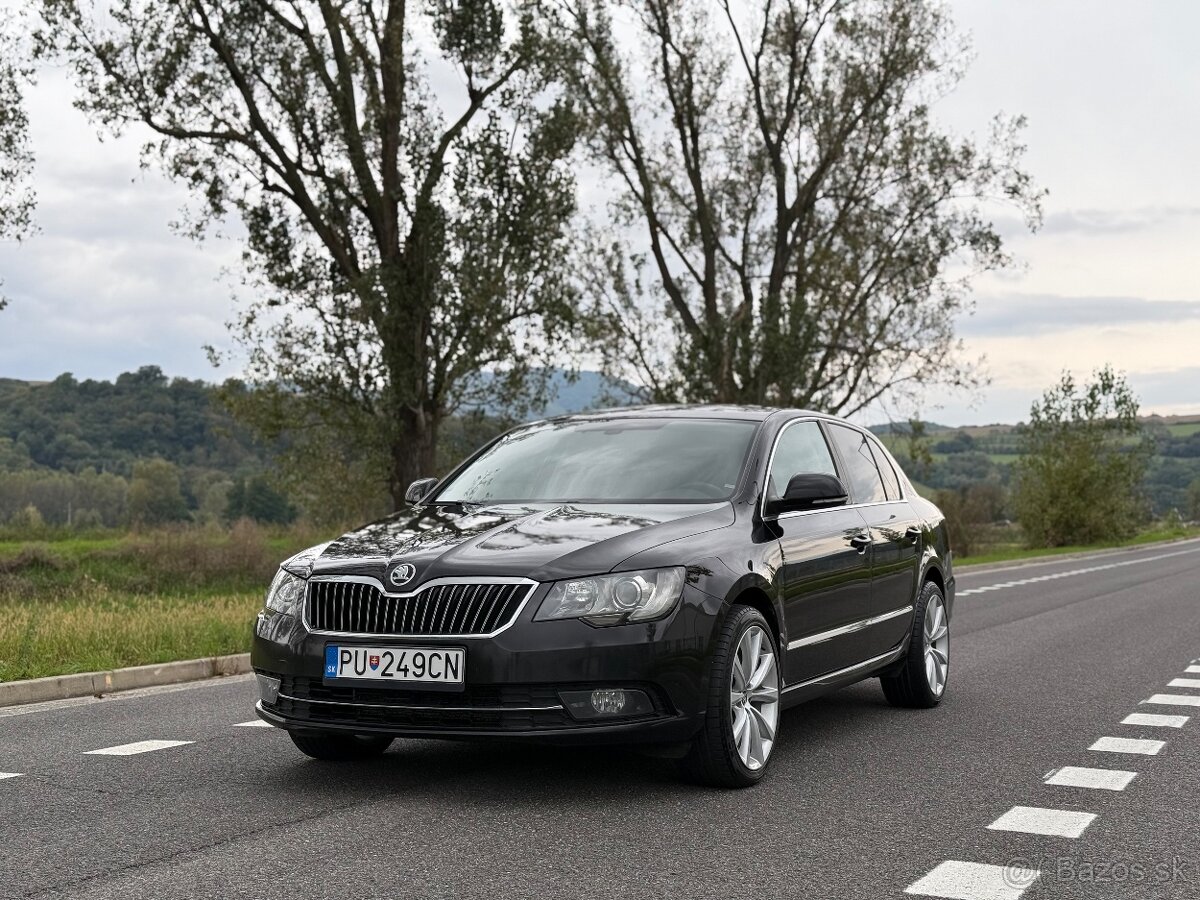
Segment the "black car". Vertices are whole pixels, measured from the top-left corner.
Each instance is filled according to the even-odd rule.
[[[834,417],[803,411],[721,406],[655,406],[565,416],[516,428],[481,449],[441,481],[416,481],[401,512],[289,559],[280,567],[256,622],[252,658],[260,688],[259,717],[288,731],[300,751],[320,759],[356,759],[384,752],[395,736],[641,743],[661,755],[678,757],[692,775],[711,784],[745,787],[761,779],[775,742],[781,709],[865,678],[879,677],[888,701],[902,707],[935,707],[946,688],[954,577],[946,527],[939,509],[918,495],[883,445],[869,432]]]

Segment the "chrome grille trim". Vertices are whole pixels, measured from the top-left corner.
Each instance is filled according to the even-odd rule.
[[[388,592],[380,580],[367,576],[316,575],[310,578],[306,587],[301,619],[306,629],[313,634],[359,638],[417,638],[430,640],[488,638],[502,633],[517,621],[539,584],[527,578],[509,577],[447,577],[432,580],[409,592]],[[331,592],[312,590],[314,584],[331,582],[345,585],[340,602]],[[392,630],[370,631],[371,625],[381,623],[386,630],[389,617]],[[504,615],[505,605],[513,609],[503,620],[495,621],[493,616]],[[483,633],[476,629],[491,624],[492,630]],[[506,596],[505,587],[512,587],[513,591]]]

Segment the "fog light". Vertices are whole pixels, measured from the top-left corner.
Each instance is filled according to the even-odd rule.
[[[616,690],[594,690],[591,695],[591,704],[596,713],[603,715],[608,714],[621,714],[626,704],[625,690]]]
[[[257,673],[256,678],[259,686],[260,694],[262,701],[267,704],[274,704],[278,697],[281,684],[281,679]]]
[[[579,720],[590,720],[602,718],[619,717],[626,718],[654,713],[654,707],[649,697],[644,691],[638,690],[610,688],[591,690],[561,691],[560,697],[572,717]]]

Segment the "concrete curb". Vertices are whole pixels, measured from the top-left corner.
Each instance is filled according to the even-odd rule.
[[[0,683],[0,707],[86,696],[97,696],[122,691],[246,673],[251,671],[249,653],[238,654],[118,669],[109,671],[74,674]]]
[[[980,564],[972,564],[968,562],[955,563],[955,574],[983,574],[1018,568],[1128,553],[1200,541],[1200,538],[1190,537],[1186,538],[1176,538],[1142,544],[1088,551],[1083,551],[1065,554],[1052,554],[1024,559]]]

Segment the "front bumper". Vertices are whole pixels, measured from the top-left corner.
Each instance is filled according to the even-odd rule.
[[[353,638],[310,632],[299,618],[287,615],[259,616],[252,647],[252,665],[257,673],[280,679],[278,696],[257,706],[259,716],[272,725],[290,730],[390,734],[410,737],[539,739],[560,742],[675,742],[689,740],[703,723],[707,661],[721,603],[688,585],[678,608],[662,621],[596,628],[580,621],[533,622],[533,617],[548,586],[538,588],[511,627],[489,638],[377,637]],[[331,644],[399,647],[461,646],[466,652],[465,682],[461,690],[324,681],[325,646]],[[618,688],[644,691],[654,710],[637,716],[578,719],[567,709],[560,692]]]

